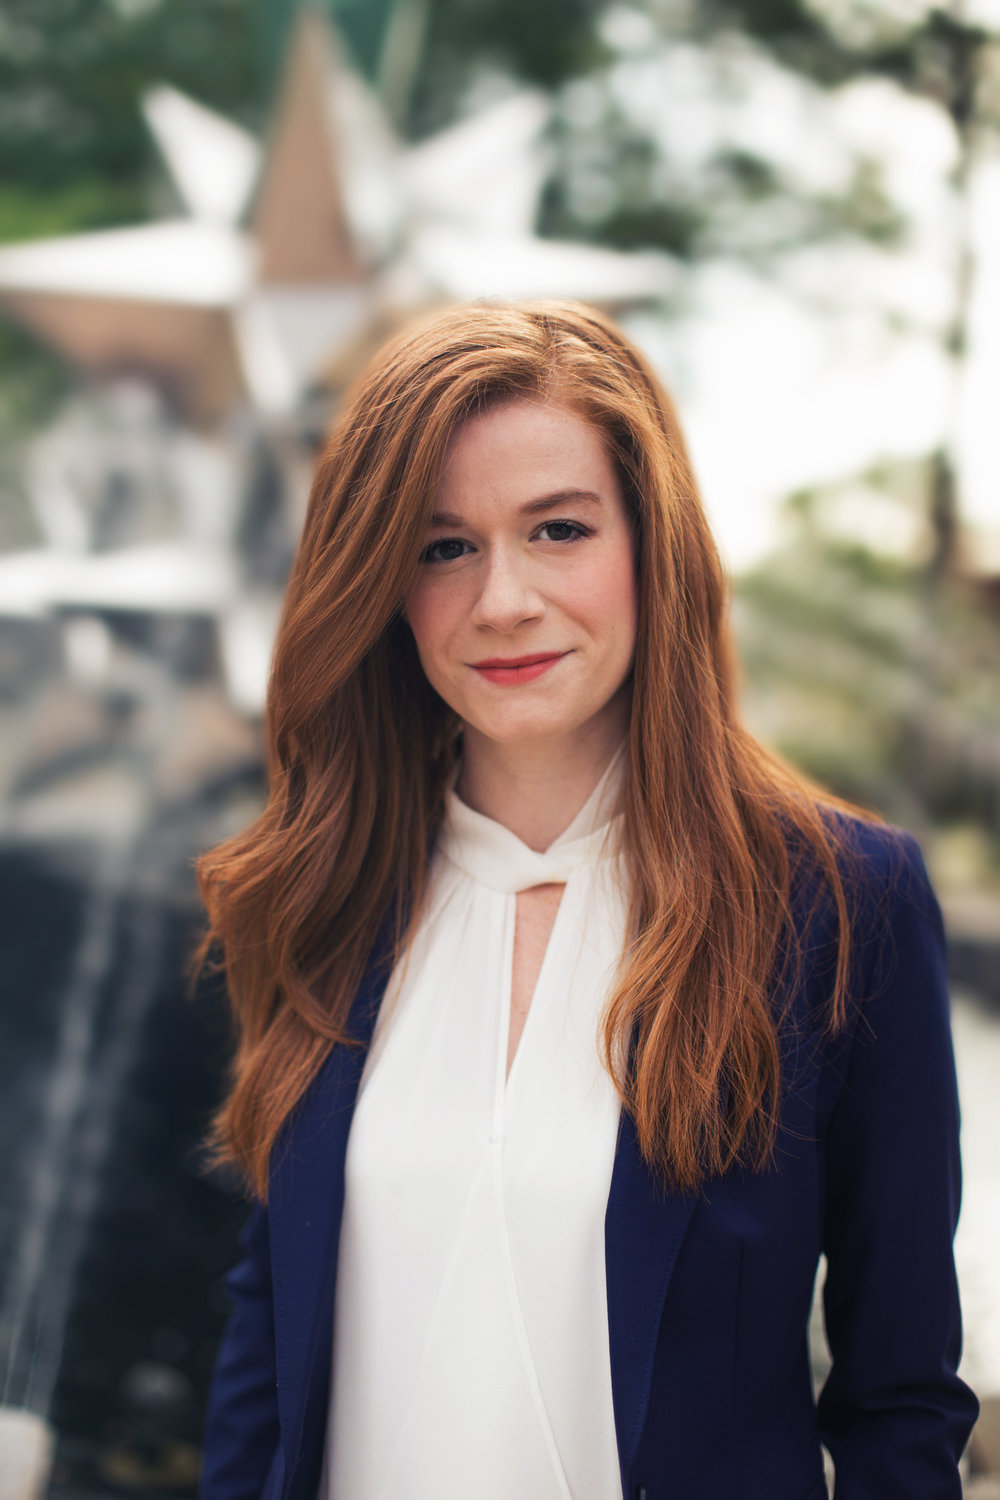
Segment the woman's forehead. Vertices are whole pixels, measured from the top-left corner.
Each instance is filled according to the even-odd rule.
[[[526,502],[557,491],[599,491],[615,476],[604,433],[578,412],[560,404],[522,399],[502,404],[466,419],[452,434],[446,449],[437,491],[438,509],[445,505],[452,492],[485,483],[522,491],[520,498]]]

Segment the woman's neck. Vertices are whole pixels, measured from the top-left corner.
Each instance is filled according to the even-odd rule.
[[[469,807],[502,824],[535,851],[544,851],[569,826],[596,786],[626,736],[626,723],[617,716],[585,727],[574,735],[571,743],[530,742],[514,745],[494,742],[466,725],[457,794]]]

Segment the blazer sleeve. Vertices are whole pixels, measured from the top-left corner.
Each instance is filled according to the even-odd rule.
[[[203,1443],[203,1464],[199,1500],[260,1500],[277,1451],[279,1436],[272,1285],[266,1207],[255,1205],[239,1238],[245,1254],[225,1278],[232,1306],[218,1354],[207,1404]]]
[[[833,1366],[818,1399],[819,1432],[836,1465],[836,1500],[961,1500],[958,1462],[978,1413],[978,1400],[956,1373],[961,1351],[961,1319],[953,1247],[960,1202],[959,1113],[941,916],[917,843],[908,834],[892,831],[888,873],[868,947],[867,976],[841,1088],[826,1134],[827,1185],[823,1235],[827,1266],[823,1310]]]

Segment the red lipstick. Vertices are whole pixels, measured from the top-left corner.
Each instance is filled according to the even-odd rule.
[[[514,658],[489,658],[470,664],[481,676],[498,685],[512,685],[532,681],[545,673],[568,653],[553,653],[532,654]]]

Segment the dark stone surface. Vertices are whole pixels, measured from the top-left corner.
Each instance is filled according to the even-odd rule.
[[[110,1137],[74,1278],[59,1375],[50,1414],[59,1436],[51,1496],[63,1500],[87,1494],[189,1495],[210,1371],[226,1310],[221,1278],[237,1252],[236,1235],[246,1211],[238,1196],[205,1169],[200,1141],[222,1086],[229,1034],[220,986],[204,984],[190,997],[183,972],[200,920],[190,893],[157,897],[126,892],[116,913],[112,961],[103,979],[94,1042],[96,1058],[115,1019],[115,991],[125,982],[128,967],[148,963],[151,987],[134,1050],[114,1107]],[[0,1286],[13,1249],[57,1033],[60,1005],[79,933],[83,885],[26,850],[0,852],[0,1035],[0,1129],[15,1149],[5,1150],[0,1178]]]
[[[59,1021],[61,1000],[79,935],[82,900],[80,883],[24,853],[0,855],[0,1121],[0,1139],[9,1144],[0,1160],[0,1279],[9,1261],[27,1185],[30,1157],[24,1145],[36,1137],[40,1128],[47,1080]]]

